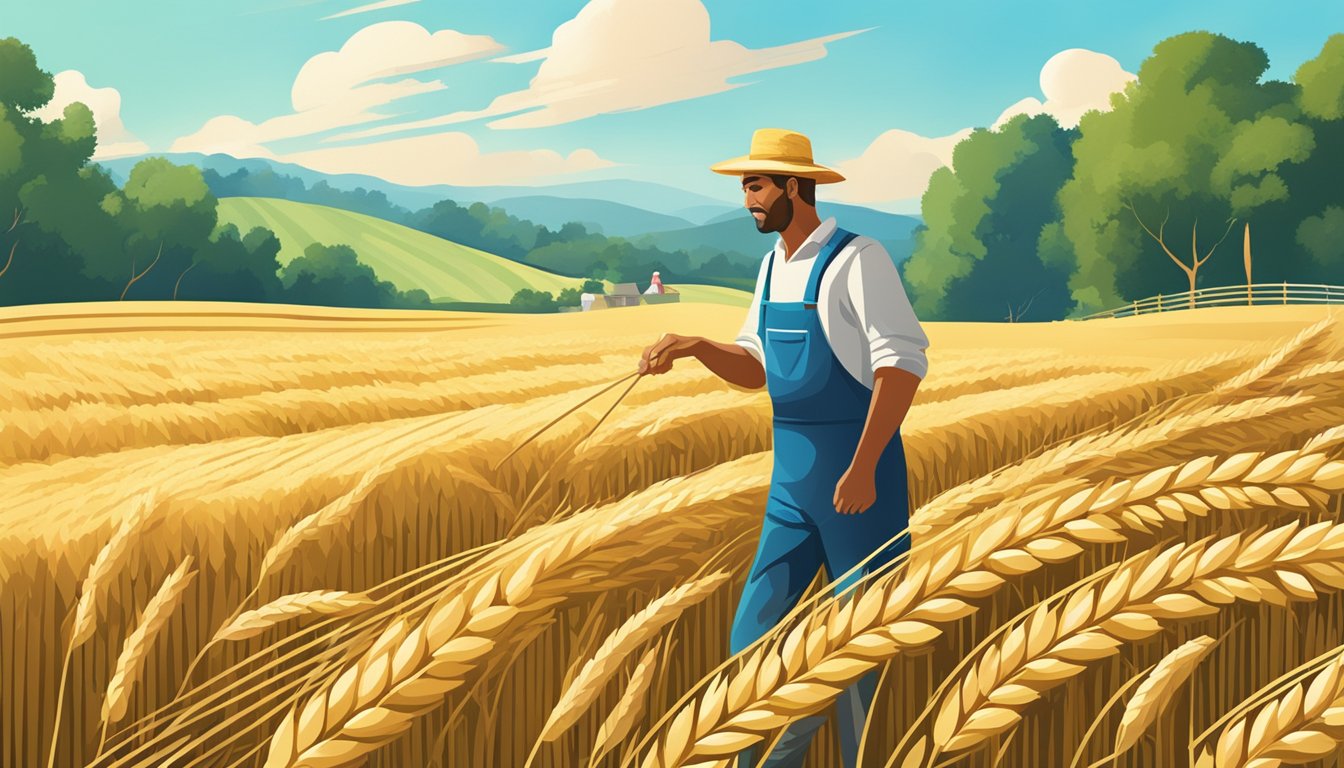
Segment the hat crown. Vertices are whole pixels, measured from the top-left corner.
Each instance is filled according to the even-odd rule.
[[[763,128],[755,131],[752,138],[749,157],[754,160],[777,160],[813,163],[811,141],[803,134],[783,129],[773,128]]]

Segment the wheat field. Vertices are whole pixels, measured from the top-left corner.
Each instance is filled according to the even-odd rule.
[[[873,669],[881,679],[862,744],[863,766],[1212,766],[1339,765],[1344,754],[1344,395],[1344,336],[1328,306],[1218,308],[1109,320],[1031,324],[928,323],[930,368],[902,429],[910,471],[911,553],[838,602],[819,573],[802,604],[767,637],[730,659],[727,632],[753,554],[772,469],[769,395],[727,386],[691,359],[664,376],[635,376],[638,354],[664,331],[729,340],[743,321],[740,307],[675,304],[553,316],[346,310],[262,305],[130,302],[14,308],[0,313],[0,766],[162,766],[729,766],[740,748],[774,742],[790,722],[827,710],[841,689]],[[832,720],[819,729],[806,765],[840,766]]]

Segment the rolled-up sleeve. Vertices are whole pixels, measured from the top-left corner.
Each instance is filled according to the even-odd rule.
[[[759,319],[762,285],[765,276],[766,260],[773,255],[773,251],[764,258],[759,270],[752,301],[745,316],[742,327],[734,343],[744,348],[758,360],[762,366],[765,366],[763,348],[759,334]]]
[[[853,260],[848,276],[848,300],[858,324],[864,331],[869,345],[871,365],[874,372],[882,367],[891,366],[905,370],[923,379],[927,374],[928,366],[926,354],[929,341],[911,305],[896,265],[882,245],[877,241],[866,238]]]

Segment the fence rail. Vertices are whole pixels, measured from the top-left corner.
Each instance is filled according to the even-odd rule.
[[[1320,304],[1344,303],[1344,286],[1292,283],[1285,282],[1203,288],[1167,295],[1160,294],[1112,309],[1087,315],[1079,319],[1089,319],[1109,317],[1122,317],[1149,313],[1215,306],[1255,305]]]

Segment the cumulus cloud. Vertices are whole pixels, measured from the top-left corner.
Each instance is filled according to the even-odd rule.
[[[527,88],[498,96],[483,110],[457,112],[429,119],[349,133],[336,139],[347,139],[495,117],[488,125],[499,129],[544,127],[571,122],[601,114],[636,110],[723,92],[745,84],[727,82],[733,77],[820,59],[827,55],[826,44],[867,30],[854,30],[768,48],[752,49],[731,40],[710,40],[710,15],[700,0],[591,0],[571,19],[560,25],[553,33],[551,45],[543,49],[497,58],[496,62],[510,63],[543,62]]]
[[[74,102],[82,102],[91,110],[97,130],[97,144],[92,159],[101,160],[149,152],[149,147],[126,129],[121,118],[121,93],[114,87],[95,88],[90,86],[82,73],[76,70],[65,70],[54,75],[54,91],[52,99],[40,109],[30,113],[35,117],[47,121],[60,119],[66,106]]]
[[[451,29],[431,33],[419,25],[408,21],[391,21],[370,25],[353,34],[338,51],[328,51],[313,56],[301,67],[290,90],[293,112],[256,123],[231,115],[214,116],[195,132],[174,141],[171,152],[222,152],[238,157],[273,156],[265,144],[394,117],[378,112],[377,108],[405,98],[446,88],[441,81],[406,78],[390,82],[385,79],[478,59],[503,49],[501,45],[487,35],[466,35]]]
[[[459,132],[444,132],[435,134],[390,140],[369,144],[334,147],[290,154],[282,159],[322,172],[334,174],[351,173],[374,175],[392,182],[412,186],[436,184],[481,185],[527,182],[544,177],[565,175],[609,167],[616,164],[598,156],[590,149],[578,149],[565,156],[550,149],[481,153],[477,143],[467,134]]]
[[[945,136],[932,138],[899,129],[888,130],[876,138],[859,157],[839,163],[837,167],[848,179],[837,187],[836,198],[848,202],[880,205],[893,209],[917,211],[930,177],[937,168],[951,165],[953,147],[972,132],[967,128]],[[1110,95],[1122,89],[1137,76],[1126,71],[1113,57],[1089,50],[1075,48],[1058,52],[1042,66],[1040,84],[1045,101],[1032,97],[1024,98],[1002,111],[990,128],[997,130],[1015,115],[1048,113],[1063,126],[1072,128],[1086,111],[1110,109]]]
[[[914,201],[913,208],[918,209],[918,201],[927,187],[930,176],[940,167],[951,165],[953,147],[972,132],[967,128],[945,136],[931,138],[900,129],[891,129],[878,136],[859,157],[836,164],[837,169],[846,176],[846,181],[837,187],[837,198],[848,202],[861,203]]]
[[[991,127],[997,128],[1018,114],[1036,115],[1043,113],[1050,114],[1062,127],[1074,127],[1085,112],[1092,110],[1106,111],[1110,108],[1110,94],[1123,90],[1126,84],[1137,79],[1137,75],[1124,70],[1117,60],[1108,55],[1080,48],[1063,50],[1051,57],[1042,68],[1039,80],[1044,101],[1031,97],[1020,100],[1003,111]]]
[[[323,20],[338,18],[393,7],[419,2],[419,0],[379,0],[379,1],[359,6],[322,17]]]

